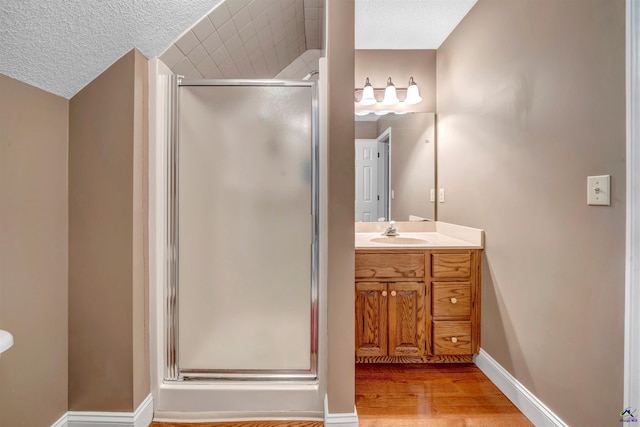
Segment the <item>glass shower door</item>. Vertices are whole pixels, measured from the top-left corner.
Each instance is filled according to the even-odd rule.
[[[315,305],[317,301],[317,202],[316,131],[313,83],[210,82],[182,82],[178,87],[178,135],[175,156],[176,172],[175,223],[177,230],[174,244],[177,256],[175,261],[177,302],[175,306],[173,340],[177,356],[177,372],[180,379],[201,378],[315,378]]]

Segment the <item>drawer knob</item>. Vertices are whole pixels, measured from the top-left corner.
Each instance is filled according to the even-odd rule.
[[[391,291],[391,296],[396,296],[396,294],[397,294],[395,290],[393,291]]]
[[[458,339],[456,337],[452,337],[451,340],[452,343],[457,343]]]
[[[382,296],[385,297],[387,296],[387,291],[382,291]]]
[[[456,304],[457,302],[457,298],[454,297],[453,296],[450,300],[452,304]]]

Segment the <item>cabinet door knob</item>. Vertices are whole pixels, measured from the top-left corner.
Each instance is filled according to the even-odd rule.
[[[457,343],[458,339],[456,337],[452,337],[451,340],[452,343]]]
[[[382,291],[382,296],[385,297],[387,296],[387,291]]]
[[[457,298],[454,297],[453,296],[450,300],[452,304],[456,304],[457,302]]]
[[[391,296],[396,296],[396,291],[394,290],[395,291],[391,291]]]

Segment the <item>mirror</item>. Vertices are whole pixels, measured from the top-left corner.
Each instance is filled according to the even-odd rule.
[[[409,113],[398,114],[356,116],[356,137],[355,144],[356,156],[355,221],[372,221],[385,220],[405,221],[436,220],[436,203],[431,201],[431,192],[435,190],[435,113]]]

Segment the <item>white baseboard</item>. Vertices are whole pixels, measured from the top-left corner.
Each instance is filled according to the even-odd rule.
[[[153,399],[150,393],[134,412],[98,412],[70,411],[65,414],[50,427],[147,427],[153,421]]]
[[[329,413],[328,406],[328,399],[325,394],[324,405],[324,427],[358,427],[358,418],[355,406],[354,411],[350,413]]]
[[[67,427],[68,419],[68,413],[65,413],[55,422],[50,426],[52,427]]]
[[[506,396],[536,427],[569,427],[561,419],[548,408],[534,395],[488,354],[481,348],[479,353],[475,359],[475,363],[478,367]]]

